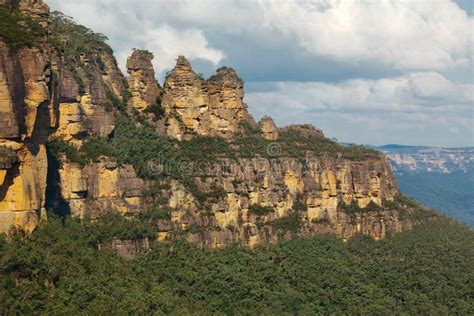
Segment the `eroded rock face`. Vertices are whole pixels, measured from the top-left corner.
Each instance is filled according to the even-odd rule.
[[[60,114],[58,127],[54,135],[60,136],[63,140],[69,141],[79,146],[80,146],[85,138],[92,136],[107,137],[114,129],[117,115],[117,111],[108,111],[102,106],[95,105],[91,103],[86,98],[82,98],[81,103],[61,103],[59,106],[59,110]]]
[[[208,92],[209,96],[211,129],[213,135],[217,135],[229,139],[237,132],[241,130],[241,122],[248,122],[255,123],[247,110],[247,106],[243,101],[244,92],[243,91],[243,82],[237,75],[234,69],[226,67],[222,67],[217,70],[216,74],[212,76],[207,80]]]
[[[17,52],[11,51],[5,43],[0,40],[0,146],[9,148],[15,152],[17,157],[14,163],[0,167],[2,178],[0,189],[0,233],[7,232],[12,225],[21,227],[28,231],[32,231],[36,226],[39,220],[38,216],[44,209],[47,169],[47,159],[45,146],[47,139],[47,134],[51,127],[51,120],[49,111],[51,95],[48,85],[52,83],[50,68],[50,59],[44,50],[24,48]]]
[[[137,177],[132,166],[128,165],[118,166],[114,160],[104,158],[101,162],[89,164],[83,167],[75,163],[71,163],[64,159],[59,169],[59,189],[60,199],[65,203],[63,207],[66,207],[72,216],[93,218],[97,218],[104,214],[118,212],[122,214],[137,214],[141,205],[141,198],[142,190],[145,186],[143,181]]]
[[[46,38],[39,38],[33,47],[13,50],[4,42],[0,40],[0,146],[9,148],[16,153],[17,158],[14,163],[0,166],[0,233],[7,232],[12,225],[32,231],[39,221],[39,216],[44,210],[46,199],[45,195],[48,175],[48,158],[46,152],[46,144],[51,136],[58,136],[79,146],[86,136],[108,136],[115,129],[116,109],[106,109],[109,99],[106,91],[113,91],[120,99],[124,94],[123,77],[111,52],[103,49],[100,58],[103,64],[100,66],[88,56],[80,56],[82,64],[88,66],[87,74],[80,66],[76,69],[80,84],[54,48],[49,45]],[[39,0],[22,0],[17,3],[19,12],[36,20],[44,27],[48,28],[49,7]]]
[[[259,127],[261,131],[263,136],[266,140],[270,140],[274,141],[278,139],[278,129],[272,118],[268,116],[263,116],[259,123]]]
[[[113,250],[118,255],[127,259],[135,259],[138,254],[149,249],[151,244],[148,238],[143,238],[145,239],[127,240],[114,239],[99,245],[99,251],[108,250]]]
[[[154,71],[151,60],[155,57],[150,52],[141,50],[134,50],[131,56],[127,59],[127,63],[126,65],[129,76],[128,81],[132,96],[130,101],[132,106],[137,110],[142,111],[152,105],[159,104],[161,103],[161,88],[156,80]]]
[[[18,10],[23,14],[27,16],[29,16],[33,18],[40,18],[42,19],[48,17],[50,10],[48,5],[46,4],[41,0],[22,0],[18,1]]]
[[[247,106],[243,101],[243,83],[232,68],[224,67],[218,69],[216,74],[206,81],[193,71],[189,62],[183,56],[179,56],[175,67],[166,78],[162,103],[167,115],[167,134],[171,137],[181,140],[192,134],[218,136],[228,139],[242,129],[241,122],[249,122],[255,125],[254,121],[247,110]]]
[[[103,51],[101,58],[103,64],[101,69],[89,59],[84,56],[82,60],[89,68],[89,74],[86,74],[80,67],[76,70],[81,82],[81,86],[70,70],[66,67],[61,67],[61,77],[58,87],[58,91],[59,99],[57,109],[58,113],[57,128],[53,135],[62,138],[63,140],[70,141],[76,145],[81,145],[85,138],[93,136],[106,137],[114,130],[118,112],[117,108],[112,107],[109,98],[106,94],[113,94],[119,99],[124,97],[125,89],[122,76],[115,59],[108,51]]]
[[[47,163],[46,150],[44,145],[38,145],[35,149],[33,145],[22,146],[18,152],[19,161],[4,171],[4,178],[2,182],[0,196],[0,233],[7,232],[13,224],[30,232],[35,228],[39,220],[37,215],[44,211],[47,170]]]
[[[205,135],[209,135],[209,98],[207,92],[207,87],[205,81],[196,74],[192,69],[189,61],[182,56],[179,56],[175,67],[166,78],[164,85],[164,92],[162,101],[162,105],[165,111],[166,117],[167,132],[168,136],[181,140],[187,135],[194,133]]]
[[[311,235],[334,233],[343,238],[349,238],[358,233],[364,233],[378,239],[383,238],[386,234],[400,231],[405,224],[401,223],[396,212],[386,212],[381,215],[376,212],[364,214],[358,217],[347,215],[337,206],[341,200],[349,204],[354,201],[361,207],[367,206],[371,201],[380,206],[384,200],[393,200],[398,191],[388,163],[384,160],[372,160],[360,162],[354,162],[342,159],[307,157],[303,162],[299,159],[281,158],[271,160],[260,158],[221,162],[206,171],[207,178],[195,177],[196,186],[207,192],[212,192],[218,188],[222,188],[221,198],[199,205],[184,187],[173,186],[169,204],[174,210],[171,220],[172,226],[165,226],[164,234],[173,228],[201,227],[205,231],[201,234],[190,234],[189,239],[211,247],[215,247],[232,242],[244,243],[251,246],[264,242],[273,242],[279,239],[265,223],[297,214],[303,226],[302,234]],[[252,205],[268,206],[272,211],[267,214],[259,215],[252,212]],[[175,202],[179,196],[192,203]]]
[[[19,138],[20,134],[24,129],[24,96],[25,92],[24,81],[20,65],[19,60],[4,42],[0,41],[0,138],[6,139]]]
[[[14,5],[13,0],[0,0],[0,6],[1,6],[9,10],[11,10],[12,9]]]

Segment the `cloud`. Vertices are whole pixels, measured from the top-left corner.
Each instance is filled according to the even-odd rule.
[[[173,67],[178,54],[183,54],[190,59],[196,71],[208,75],[221,65],[233,66],[246,82],[247,100],[250,110],[258,117],[268,113],[275,117],[279,123],[304,122],[314,123],[325,130],[328,135],[359,143],[386,143],[390,142],[452,145],[474,145],[473,75],[474,18],[450,0],[423,1],[387,0],[261,0],[257,1],[235,0],[175,0],[46,0],[51,7],[74,17],[76,21],[108,36],[122,70],[133,47],[151,50],[155,54],[154,64],[161,83],[165,72]]]
[[[472,32],[474,25],[474,20],[456,5],[448,0],[426,1],[399,1],[391,0],[369,1],[346,1],[334,0],[308,1],[289,0],[287,1],[260,1],[264,14],[264,22],[267,27],[278,30],[284,34],[295,36],[298,40],[299,45],[310,53],[332,58],[347,63],[375,62],[382,65],[403,70],[437,70],[468,65],[472,59]]]
[[[374,80],[350,80],[335,84],[320,82],[297,82],[251,83],[253,92],[247,94],[246,100],[252,113],[258,118],[266,114],[272,115],[280,126],[296,122],[314,124],[326,131],[329,136],[352,142],[380,144],[392,142],[438,145],[454,144],[461,145],[473,145],[472,131],[474,104],[474,84],[458,84],[450,81],[437,72],[408,74],[404,76]]]
[[[398,77],[373,80],[348,80],[338,84],[319,82],[293,82],[253,83],[252,90],[263,90],[257,86],[265,86],[266,92],[253,92],[247,98],[270,99],[274,102],[281,96],[281,103],[290,104],[301,109],[320,109],[330,111],[346,110],[373,111],[406,111],[411,109],[431,111],[438,106],[449,106],[453,108],[457,105],[463,107],[467,110],[472,109],[474,100],[472,94],[474,84],[456,84],[445,78],[441,74],[433,72],[420,72]]]
[[[174,65],[177,55],[183,55],[190,59],[200,59],[207,60],[216,66],[223,58],[225,54],[221,51],[210,47],[202,31],[195,29],[189,29],[178,30],[173,28],[168,25],[162,25],[156,28],[151,27],[151,25],[145,25],[142,32],[136,36],[135,41],[142,44],[138,47],[144,48],[154,53],[157,57],[154,61],[154,66],[158,71],[162,71],[171,67],[169,65]]]
[[[177,44],[185,53],[216,63],[224,58],[223,46],[229,50],[239,46],[240,41],[216,43],[217,47],[210,47],[207,37],[210,33],[258,39],[264,48],[281,42],[289,46],[297,46],[307,54],[317,57],[331,59],[351,67],[366,67],[374,62],[377,66],[398,71],[434,71],[471,66],[473,57],[473,37],[474,19],[450,0],[422,1],[406,1],[384,0],[375,1],[327,0],[312,1],[290,0],[285,1],[263,0],[255,2],[233,0],[221,1],[197,1],[185,0],[179,1],[157,0],[132,1],[90,0],[79,1],[67,0],[50,0],[51,6],[74,16],[80,22],[110,36],[112,43],[122,50],[126,45],[118,40],[126,37],[129,43],[154,46],[156,55],[164,61],[157,64],[161,69],[173,67],[168,54],[175,53],[171,47]],[[169,45],[157,43],[162,38],[172,40]],[[127,54],[131,47],[126,47]]]
[[[131,53],[132,48],[146,49],[154,53],[155,57],[153,61],[154,66],[158,73],[162,73],[166,70],[172,68],[178,55],[184,55],[190,59],[201,59],[216,65],[225,57],[224,52],[210,46],[203,31],[192,26],[174,27],[159,19],[154,14],[156,6],[152,5],[151,10],[144,5],[149,1],[126,2],[118,1],[92,1],[88,0],[79,2],[50,0],[51,7],[73,16],[77,22],[85,25],[97,32],[105,34],[109,37],[111,46],[115,50],[118,61],[123,70],[127,58]],[[165,1],[164,6],[169,8],[169,3]]]

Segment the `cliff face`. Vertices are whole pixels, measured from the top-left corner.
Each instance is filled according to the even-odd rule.
[[[0,165],[1,170],[0,205],[0,232],[7,232],[12,224],[32,232],[38,223],[40,214],[45,214],[46,192],[48,173],[48,159],[46,149],[46,144],[49,138],[55,135],[79,145],[85,137],[92,135],[106,136],[113,131],[116,111],[107,112],[104,106],[98,106],[107,102],[106,88],[122,94],[125,90],[122,81],[122,76],[113,56],[107,52],[102,54],[103,66],[102,70],[85,55],[79,57],[87,72],[78,67],[75,79],[61,53],[48,42],[46,32],[44,37],[37,38],[31,48],[25,46],[15,50],[5,41],[0,38],[0,146],[14,152],[17,158],[12,163]],[[38,23],[39,27],[49,29],[49,7],[41,1],[20,1],[17,5],[17,10]],[[5,7],[14,9],[14,4],[6,1]]]
[[[65,201],[71,215],[75,216],[84,217],[97,218],[104,214],[114,212],[118,212],[122,214],[139,213],[141,190],[144,188],[143,181],[136,176],[133,168],[129,165],[119,166],[111,159],[107,159],[102,162],[96,163],[91,163],[83,167],[75,163],[68,162],[67,160],[63,161],[59,169],[59,186],[60,198]]]
[[[82,43],[73,53],[49,43],[46,38],[39,38],[31,48],[11,49],[10,44],[0,39],[0,195],[0,232],[7,232],[12,224],[32,232],[47,207],[73,216],[93,218],[116,212],[131,217],[160,208],[159,215],[154,221],[157,239],[162,240],[183,235],[190,240],[212,247],[233,243],[243,243],[251,246],[297,235],[337,234],[342,238],[348,238],[360,232],[378,238],[412,227],[413,222],[403,216],[400,208],[384,205],[397,197],[398,189],[390,168],[385,158],[379,154],[362,159],[333,152],[341,149],[316,129],[305,126],[294,126],[279,130],[270,117],[264,117],[258,125],[248,112],[244,101],[243,82],[232,68],[222,67],[208,81],[197,75],[184,57],[178,57],[176,65],[166,78],[162,89],[156,80],[151,61],[154,55],[145,51],[135,50],[127,61],[128,79],[123,78],[109,47],[101,42],[89,43],[83,38],[76,39],[74,24],[54,17],[50,31],[47,7],[40,1],[20,1],[19,10],[39,21],[53,36],[58,24],[70,31],[58,38],[70,46]],[[177,148],[200,136],[209,141],[224,138],[230,149],[229,157],[219,152],[209,161],[186,161],[186,168],[177,176],[145,177],[134,161],[123,162],[122,147],[105,152],[103,147],[113,147],[116,128],[121,118],[126,118],[134,122],[131,127],[150,126],[162,139]],[[253,142],[265,145],[264,154],[244,155],[242,147]],[[296,154],[290,148],[302,138],[312,146]],[[47,141],[54,141],[63,146],[61,153],[46,152]],[[92,158],[78,159],[87,150],[101,152]],[[296,141],[282,138],[286,132],[297,135]],[[247,141],[240,140],[243,134],[248,133],[252,131]],[[87,38],[102,38],[96,34],[86,33]]]
[[[179,229],[184,229],[190,232],[189,239],[203,243],[211,247],[217,247],[228,243],[243,242],[251,246],[264,242],[274,242],[283,237],[297,234],[312,235],[334,233],[343,238],[348,238],[358,233],[368,234],[376,238],[382,238],[387,234],[401,231],[407,224],[400,220],[397,210],[392,210],[380,213],[376,211],[358,215],[348,214],[340,209],[340,200],[349,204],[354,201],[363,208],[371,202],[381,205],[383,200],[393,200],[397,193],[396,185],[387,162],[382,160],[358,162],[356,163],[341,159],[307,157],[303,160],[281,157],[276,159],[266,159],[258,158],[218,163],[206,172],[207,178],[198,177],[194,179],[200,189],[211,193],[222,188],[221,195],[215,195],[201,204],[182,187],[176,186],[169,192],[164,191],[160,193],[168,198],[168,205],[172,209],[170,221],[162,220],[160,237],[171,236]],[[279,230],[282,219],[290,219],[301,228],[293,232],[285,230],[292,224]]]
[[[128,83],[131,93],[131,105],[136,109],[140,111],[146,110],[148,108],[153,105],[161,103],[161,96],[162,90],[155,78],[155,73],[151,62],[154,57],[150,52],[138,50],[134,50],[132,54],[128,59],[126,64],[128,75],[129,73]]]
[[[217,70],[217,73],[206,81],[193,71],[189,62],[183,56],[179,56],[175,68],[170,72],[165,81],[162,105],[167,115],[167,130],[169,136],[181,140],[188,138],[194,134],[203,135],[218,136],[228,139],[241,129],[239,123],[244,122],[255,123],[247,111],[247,106],[243,101],[243,83],[232,68],[223,67]]]
[[[49,88],[57,83],[54,73],[53,65],[54,56],[51,56],[44,39],[40,39],[36,48],[24,48],[16,52],[0,39],[0,144],[3,148],[16,154],[15,158],[8,163],[0,164],[0,232],[6,232],[12,224],[22,227],[27,231],[31,231],[37,226],[39,215],[44,209],[47,169],[47,160],[45,146],[48,134],[56,118],[53,108],[53,95]],[[27,3],[20,2],[19,10],[29,16],[41,18],[48,13],[48,7],[40,1],[31,1]],[[13,7],[13,3],[6,1],[6,7]]]

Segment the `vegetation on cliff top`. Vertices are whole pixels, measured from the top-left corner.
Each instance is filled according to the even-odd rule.
[[[103,58],[107,55],[112,56],[113,51],[110,46],[106,43],[107,37],[101,33],[97,33],[88,28],[73,21],[71,17],[66,16],[60,12],[55,11],[50,14],[50,23],[51,35],[49,39],[50,44],[59,52],[63,59],[65,67],[70,71],[79,88],[79,93],[83,94],[85,90],[85,79],[92,77],[94,73],[106,71],[106,65]],[[105,87],[108,101],[106,105],[106,109],[113,107],[123,110],[124,106],[122,100],[113,93],[109,87]],[[123,80],[124,85],[127,82]],[[124,99],[129,98],[126,95]]]
[[[113,53],[109,45],[104,42],[108,39],[104,34],[97,33],[86,27],[78,24],[73,21],[71,17],[66,16],[60,12],[55,11],[50,14],[51,18],[51,22],[50,24],[53,35],[53,37],[50,42],[62,51],[66,62],[77,63],[81,54],[93,58],[100,63],[100,57],[103,52]]]
[[[233,143],[236,147],[240,156],[248,158],[257,155],[268,158],[274,158],[281,156],[304,159],[309,152],[317,156],[321,156],[328,155],[329,157],[346,159],[354,161],[359,161],[369,159],[381,159],[381,154],[379,151],[362,146],[355,145],[351,146],[343,146],[339,144],[334,140],[325,137],[322,132],[309,125],[294,125],[283,129],[279,131],[279,138],[275,141],[266,140],[261,134],[260,130],[246,123],[242,123],[243,131],[236,138]],[[277,155],[268,148],[273,145],[277,147]]]
[[[0,5],[0,39],[3,39],[9,46],[11,48],[15,50],[25,47],[33,47],[38,38],[46,35],[46,31],[34,20],[21,14],[16,10],[10,11]]]
[[[444,220],[415,228],[380,241],[360,236],[345,243],[335,237],[295,239],[272,246],[252,250],[234,246],[216,250],[206,250],[180,240],[167,243],[155,242],[151,249],[134,260],[128,261],[107,250],[101,252],[96,249],[103,236],[114,236],[116,228],[100,221],[83,225],[76,220],[51,218],[26,239],[15,233],[9,243],[0,237],[0,314],[151,314],[381,314],[453,314],[468,315],[474,312],[472,284],[474,259],[474,232],[466,226]]]

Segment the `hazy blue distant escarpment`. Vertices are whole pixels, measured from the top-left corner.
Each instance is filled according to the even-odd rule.
[[[395,145],[378,146],[378,149],[386,154],[390,160],[391,165],[398,182],[401,191],[405,194],[416,199],[429,207],[437,209],[474,227],[474,147],[451,148]]]

